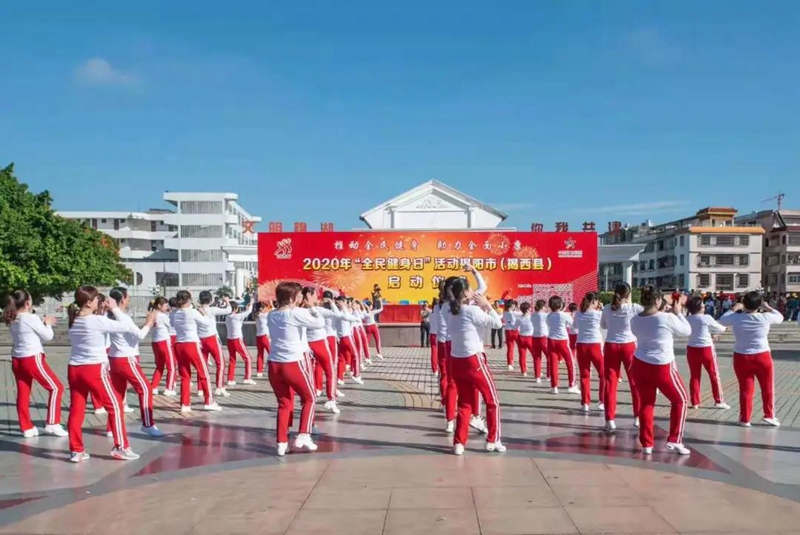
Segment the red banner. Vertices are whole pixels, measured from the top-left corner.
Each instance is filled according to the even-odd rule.
[[[509,298],[525,301],[559,295],[569,302],[580,300],[586,292],[597,289],[598,245],[597,233],[591,232],[554,232],[386,231],[314,232],[262,233],[258,234],[259,294],[261,299],[273,299],[275,288],[280,281],[290,280],[339,292],[361,299],[369,298],[376,283],[381,289],[383,298],[392,303],[431,301],[438,293],[438,283],[442,278],[463,273],[464,264],[471,263],[481,274],[489,287],[487,293],[492,299]]]

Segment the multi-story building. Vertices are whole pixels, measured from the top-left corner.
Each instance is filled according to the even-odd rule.
[[[763,228],[766,233],[763,240],[762,273],[761,284],[766,291],[773,292],[800,292],[800,210],[781,210],[765,210],[741,216],[736,219],[738,225]]]
[[[119,243],[121,260],[134,272],[134,287],[138,290],[146,290],[155,286],[169,288],[172,294],[177,287],[193,289],[212,289],[225,285],[231,287],[237,296],[242,294],[257,268],[257,239],[253,226],[262,219],[251,215],[238,204],[238,195],[231,193],[203,193],[165,192],[163,199],[174,206],[174,210],[154,209],[143,212],[102,212],[96,211],[58,212],[62,217],[81,220],[88,225],[109,235]]]
[[[637,263],[633,265],[633,286],[651,284],[663,288],[695,289],[706,292],[738,292],[761,287],[762,243],[763,229],[752,226],[742,226],[735,223],[736,210],[732,208],[709,207],[699,211],[693,216],[662,224],[655,225],[648,221],[639,225],[627,226],[612,224],[613,230],[600,235],[601,244],[607,245],[627,243],[644,245],[644,250],[640,254]],[[607,268],[600,267],[600,284],[604,288],[604,270],[616,273],[622,269],[613,265]]]

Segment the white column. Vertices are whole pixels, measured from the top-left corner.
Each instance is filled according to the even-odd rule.
[[[235,269],[235,285],[234,292],[237,297],[241,297],[244,295],[245,289],[246,270],[242,267],[237,266]]]
[[[633,279],[632,275],[633,271],[633,262],[629,261],[625,261],[627,262],[622,262],[623,272],[623,281],[627,283],[628,285],[632,285],[632,281]]]

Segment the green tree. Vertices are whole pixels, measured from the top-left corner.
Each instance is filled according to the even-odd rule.
[[[75,221],[67,220],[57,215],[51,207],[52,200],[48,191],[35,194],[29,191],[27,185],[19,182],[14,175],[12,164],[0,170],[0,303],[4,303],[6,294],[17,289],[27,289],[37,303],[46,296],[59,297],[65,293],[74,291],[78,286],[86,284],[105,286],[131,281],[131,272],[121,263],[116,242],[104,234]]]

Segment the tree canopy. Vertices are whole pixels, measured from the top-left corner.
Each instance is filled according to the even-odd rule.
[[[104,286],[131,281],[131,273],[120,261],[118,247],[113,239],[76,221],[67,220],[57,215],[51,207],[52,199],[47,191],[36,194],[30,192],[27,185],[18,181],[14,174],[12,164],[0,170],[0,305],[4,302],[7,294],[16,289],[24,289],[30,292],[35,302],[39,302],[43,297],[58,297],[85,284]]]

